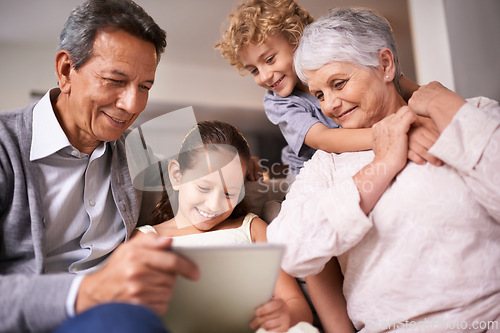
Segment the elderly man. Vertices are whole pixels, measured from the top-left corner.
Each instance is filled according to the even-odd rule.
[[[60,34],[60,48],[55,59],[58,87],[51,90],[36,104],[17,110],[0,112],[0,271],[0,292],[2,299],[0,314],[0,331],[51,331],[67,319],[102,304],[126,303],[108,311],[99,311],[112,320],[113,312],[128,313],[130,307],[133,315],[124,315],[123,320],[140,320],[140,313],[153,317],[166,311],[177,273],[196,280],[199,273],[194,265],[169,251],[170,240],[148,235],[141,235],[122,245],[130,236],[137,223],[141,196],[132,186],[125,155],[124,133],[146,106],[149,91],[154,82],[157,65],[166,45],[166,34],[141,7],[129,0],[90,0],[74,9]],[[144,320],[141,324],[150,325],[151,320]]]

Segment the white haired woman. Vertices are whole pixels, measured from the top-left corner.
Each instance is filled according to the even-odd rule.
[[[326,331],[333,331],[336,323],[328,318],[329,307],[335,306],[335,294],[342,283],[348,314],[357,331],[374,332],[390,330],[441,331],[459,330],[482,331],[498,328],[500,317],[500,166],[500,108],[498,103],[483,97],[466,100],[436,82],[421,87],[406,104],[398,92],[399,67],[395,44],[389,22],[368,9],[336,9],[306,28],[294,57],[296,72],[319,100],[323,112],[345,128],[373,127],[373,151],[334,154],[318,151],[302,170],[283,203],[280,214],[268,227],[268,241],[288,244],[282,268],[292,275],[306,278],[311,296]],[[441,133],[429,152],[445,162],[445,166],[419,165],[407,161],[408,132],[418,119],[417,114],[432,119]],[[334,271],[337,257],[343,274],[343,280],[333,279],[329,272]]]

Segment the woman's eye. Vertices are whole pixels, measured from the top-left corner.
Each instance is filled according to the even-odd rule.
[[[316,98],[320,101],[322,101],[324,97],[324,94],[321,92],[319,92],[315,94]]]
[[[333,86],[335,89],[339,89],[343,88],[343,87],[347,81],[345,80],[336,80],[333,82]]]

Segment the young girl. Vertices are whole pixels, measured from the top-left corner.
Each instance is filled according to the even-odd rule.
[[[263,100],[266,115],[273,124],[278,125],[288,145],[282,150],[282,163],[288,166],[288,181],[293,182],[303,165],[318,149],[333,153],[338,153],[371,149],[371,129],[342,129],[329,117],[321,112],[317,98],[310,94],[307,86],[297,78],[293,65],[293,55],[305,26],[313,22],[313,17],[294,0],[250,0],[238,6],[233,14],[229,15],[229,26],[222,36],[222,42],[216,45],[226,59],[242,73],[249,72],[258,85],[268,90]],[[427,153],[429,146],[422,147],[420,142],[410,146],[411,151],[409,158],[418,163],[422,163],[424,159],[437,164],[436,159]],[[399,69],[394,81],[406,101],[419,86],[400,75]]]
[[[178,157],[169,163],[168,172],[171,188],[170,193],[164,193],[153,214],[153,223],[162,222],[153,226],[142,226],[138,230],[144,232],[154,232],[162,236],[173,237],[173,245],[215,245],[246,244],[256,242],[266,242],[266,223],[254,214],[249,213],[244,200],[244,181],[251,158],[249,146],[242,134],[233,126],[219,121],[205,121],[199,123],[186,137],[182,143]],[[260,328],[271,331],[284,332],[300,322],[312,323],[312,313],[306,300],[294,278],[281,271],[276,287],[273,299],[256,309],[254,320],[250,324],[253,330]],[[309,324],[310,329],[315,329]]]

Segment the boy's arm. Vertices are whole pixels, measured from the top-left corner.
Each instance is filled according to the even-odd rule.
[[[305,140],[305,144],[312,148],[322,150],[331,153],[338,153],[367,150],[372,149],[372,132],[371,128],[355,129],[347,129],[339,128],[331,129],[319,122],[313,125],[306,134]],[[431,119],[424,117],[418,117],[419,120],[413,124],[409,136],[409,142],[408,159],[418,164],[425,164],[425,162],[429,162],[437,166],[443,165],[440,160],[428,152],[431,147],[440,135]]]
[[[339,128],[331,129],[320,122],[317,122],[310,128],[305,137],[304,142],[307,145],[312,148],[322,150],[331,153],[338,153],[359,151],[372,149],[372,136],[370,128],[358,129],[345,129]]]

